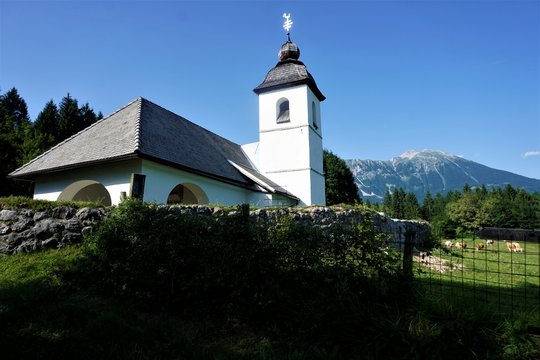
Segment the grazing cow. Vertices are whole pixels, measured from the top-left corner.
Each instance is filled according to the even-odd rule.
[[[486,242],[487,245],[493,245],[494,244],[494,240],[490,239],[489,238]]]
[[[452,241],[448,240],[445,242],[445,246],[448,250],[449,249],[453,247],[453,245]]]
[[[464,242],[456,242],[455,245],[456,248],[461,249],[465,249],[467,248],[467,244]]]
[[[509,251],[518,252],[523,252],[523,250],[520,245],[519,243],[515,242],[508,242],[505,240],[506,245]]]
[[[483,250],[484,248],[484,243],[479,243],[477,244],[476,245],[476,249],[479,250]]]

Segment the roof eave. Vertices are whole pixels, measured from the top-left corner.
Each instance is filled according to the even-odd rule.
[[[41,175],[76,169],[90,166],[95,165],[100,165],[106,163],[115,162],[133,159],[138,158],[138,153],[131,153],[115,157],[104,159],[95,160],[66,165],[56,167],[47,169],[34,171],[17,174],[17,170],[11,173],[6,176],[8,178],[24,180],[35,181],[36,177]]]
[[[243,182],[229,178],[206,172],[183,165],[159,158],[140,152],[138,153],[139,157],[143,159],[151,161],[174,168],[209,178],[233,185],[253,190],[253,183],[250,179],[250,182]]]
[[[326,98],[318,88],[314,81],[307,79],[300,80],[294,81],[273,85],[265,85],[264,82],[252,90],[258,95],[265,92],[282,89],[299,85],[307,85],[312,91],[319,101],[323,102]]]

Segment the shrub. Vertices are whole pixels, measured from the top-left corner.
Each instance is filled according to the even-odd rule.
[[[149,206],[135,200],[129,200],[119,205],[98,227],[88,240],[88,253],[95,276],[99,276],[101,290],[108,293],[140,299],[150,306],[166,307],[175,311],[195,316],[238,318],[245,322],[277,331],[281,334],[297,334],[300,328],[303,334],[320,334],[325,329],[335,329],[336,319],[347,319],[347,308],[358,302],[377,301],[377,296],[385,296],[384,285],[389,289],[397,286],[398,258],[394,251],[386,246],[382,237],[375,232],[371,223],[365,222],[348,231],[336,226],[333,231],[324,232],[314,226],[299,224],[286,214],[275,225],[252,221],[240,211],[219,217],[186,215],[176,207]]]

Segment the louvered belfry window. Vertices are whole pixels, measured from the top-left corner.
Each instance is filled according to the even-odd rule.
[[[318,129],[317,120],[317,110],[315,102],[313,100],[312,105],[312,124],[315,129]]]
[[[277,117],[276,122],[278,123],[289,122],[290,120],[289,100],[285,98],[283,98],[278,101],[277,112]]]

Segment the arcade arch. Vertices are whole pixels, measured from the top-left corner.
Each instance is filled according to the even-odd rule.
[[[209,204],[208,198],[205,192],[198,185],[191,183],[183,183],[175,186],[169,194],[167,200],[167,204],[181,203],[184,204]]]
[[[99,182],[92,180],[81,180],[73,183],[66,187],[59,196],[57,200],[60,201],[88,201],[100,203],[105,206],[109,206],[112,204],[110,195],[106,188]]]

